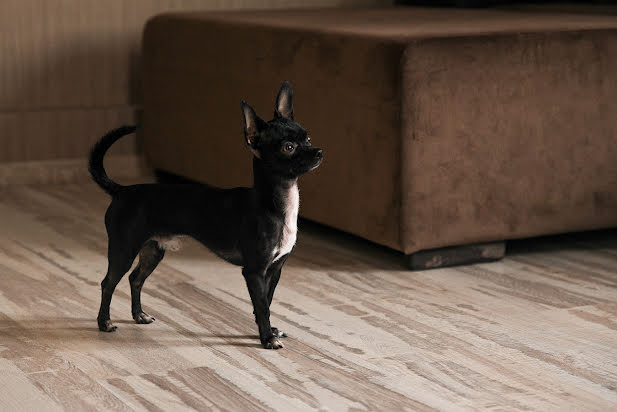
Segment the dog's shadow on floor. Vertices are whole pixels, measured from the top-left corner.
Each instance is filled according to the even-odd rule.
[[[102,332],[98,330],[95,319],[83,318],[48,317],[50,318],[32,318],[0,319],[0,345],[10,349],[14,348],[18,350],[30,346],[47,347],[51,349],[66,350],[76,346],[80,348],[90,345],[95,348],[112,344],[122,347],[134,347],[138,346],[142,349],[154,349],[162,347],[179,346],[200,346],[211,347],[216,346],[261,347],[258,335],[222,333],[198,333],[184,330],[180,331],[174,329],[157,327],[149,325],[139,325],[130,320],[119,319],[113,321],[119,329],[112,333]]]

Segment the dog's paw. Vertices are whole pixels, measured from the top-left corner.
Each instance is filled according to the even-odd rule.
[[[114,332],[117,328],[117,326],[113,325],[113,324],[110,319],[103,321],[99,321],[98,326],[100,331],[107,332]]]
[[[269,349],[279,349],[284,347],[283,343],[280,341],[278,337],[274,336],[270,338],[263,344],[264,348]]]
[[[155,321],[155,318],[143,312],[139,313],[139,314],[134,316],[134,319],[137,324],[149,324]]]
[[[277,329],[279,328],[273,327],[271,329],[274,336],[276,337],[285,338],[289,336],[284,332]]]

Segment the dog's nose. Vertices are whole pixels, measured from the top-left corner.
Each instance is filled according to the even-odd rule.
[[[323,153],[322,149],[318,149],[316,153],[316,157],[321,158],[323,158]]]

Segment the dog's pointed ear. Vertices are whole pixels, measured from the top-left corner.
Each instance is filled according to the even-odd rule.
[[[244,126],[244,132],[246,141],[249,146],[254,150],[258,143],[261,132],[266,128],[266,122],[258,116],[255,112],[253,108],[244,101],[242,101],[241,104]]]
[[[290,83],[286,80],[282,85],[279,91],[276,99],[275,108],[275,117],[281,117],[286,118],[290,120],[294,120],[293,105],[293,90]]]

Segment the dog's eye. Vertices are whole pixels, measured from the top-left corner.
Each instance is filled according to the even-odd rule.
[[[309,146],[311,143],[311,137],[309,136],[307,136],[306,141]]]
[[[295,146],[291,143],[285,143],[283,147],[283,151],[287,153],[290,153],[294,151],[295,150]]]

